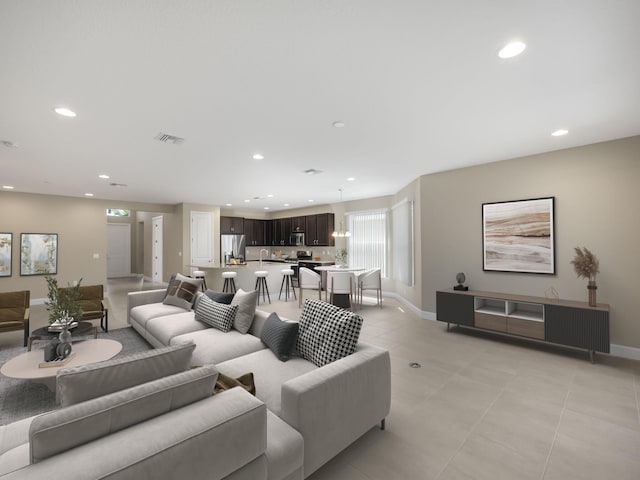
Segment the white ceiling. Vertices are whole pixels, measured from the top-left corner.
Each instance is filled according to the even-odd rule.
[[[483,0],[416,1],[328,0],[287,1],[149,0],[57,1],[3,0],[0,4],[0,140],[16,143],[16,149],[0,145],[0,183],[18,191],[78,196],[90,191],[98,198],[174,204],[184,202],[279,210],[287,203],[293,208],[337,202],[342,188],[344,201],[393,194],[423,174],[640,134],[640,1],[634,0]],[[497,51],[514,38],[528,43],[524,54],[508,61],[497,58]],[[153,139],[160,132],[186,138],[182,145],[165,144]],[[78,112],[75,119],[60,117],[51,109],[64,105]],[[558,127],[570,130],[564,138],[549,135]],[[310,167],[323,171],[316,176],[303,174]],[[255,152],[263,153],[264,161],[252,160]],[[345,128],[333,128],[333,121],[344,121]],[[109,186],[110,181],[128,185],[122,188]],[[98,179],[100,173],[110,174],[110,180]]]

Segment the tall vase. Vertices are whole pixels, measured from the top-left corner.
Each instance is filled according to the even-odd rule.
[[[589,280],[587,288],[588,288],[588,292],[589,306],[594,307],[598,306],[597,305],[596,296],[597,286],[595,280]]]
[[[59,339],[61,343],[68,343],[70,344],[72,340],[72,335],[70,331],[68,329],[65,325],[59,335]]]

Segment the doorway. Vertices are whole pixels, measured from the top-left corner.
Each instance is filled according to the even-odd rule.
[[[213,263],[212,230],[212,215],[208,212],[203,212],[191,211],[191,229],[190,229],[191,243],[190,266],[193,271],[195,265],[201,265]]]
[[[131,275],[131,233],[129,224],[113,223],[107,223],[107,278],[127,277]]]

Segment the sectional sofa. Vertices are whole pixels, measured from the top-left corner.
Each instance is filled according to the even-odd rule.
[[[209,326],[197,319],[198,308],[187,310],[162,302],[167,293],[164,289],[130,293],[128,299],[128,316],[131,326],[155,347],[188,343],[196,344],[192,359],[194,365],[214,364],[221,373],[234,377],[250,372],[254,375],[257,399],[265,404],[269,414],[282,421],[301,435],[303,439],[302,473],[287,477],[280,476],[271,468],[269,455],[267,459],[269,478],[306,478],[379,422],[384,429],[384,421],[390,410],[390,359],[388,350],[360,342],[347,355],[341,356],[339,340],[351,332],[326,330],[331,323],[345,325],[355,314],[318,300],[306,300],[301,316],[295,349],[298,355],[291,355],[285,362],[279,356],[282,352],[265,344],[265,331],[274,315],[255,309],[255,299],[249,298],[251,320],[226,332]],[[285,324],[296,323],[286,319],[278,319]],[[236,296],[250,293],[239,291]],[[288,451],[288,447],[283,445],[281,450]],[[306,345],[300,341],[306,337]]]

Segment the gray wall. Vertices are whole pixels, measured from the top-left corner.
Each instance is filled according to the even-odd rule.
[[[600,273],[597,278],[599,303],[609,303],[611,307],[611,343],[640,348],[640,330],[637,275],[640,264],[637,249],[640,232],[640,187],[640,136],[624,139],[430,175],[421,177],[421,200],[422,310],[436,312],[435,293],[437,289],[454,286],[456,272],[464,271],[471,289],[543,296],[549,287],[554,287],[563,299],[587,301],[586,280],[577,278],[570,262],[574,257],[574,246],[586,246],[600,259]],[[481,203],[555,196],[556,276],[547,275],[483,272],[482,267],[482,234]]]

